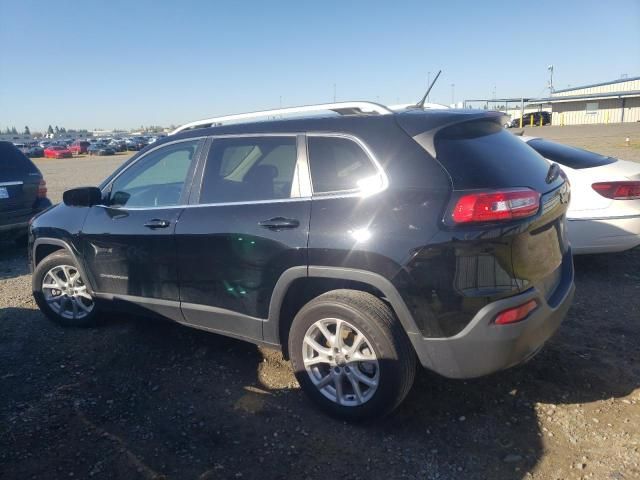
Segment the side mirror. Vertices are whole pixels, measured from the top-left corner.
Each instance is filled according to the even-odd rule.
[[[98,187],[81,187],[68,190],[63,193],[63,203],[68,206],[89,207],[99,204],[102,200],[102,193]]]

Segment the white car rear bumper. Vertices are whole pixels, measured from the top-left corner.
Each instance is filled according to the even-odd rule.
[[[568,218],[569,237],[574,254],[585,254],[618,252],[630,249],[640,245],[640,215],[621,215],[623,216],[601,217]]]

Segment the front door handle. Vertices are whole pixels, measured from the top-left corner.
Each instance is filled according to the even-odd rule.
[[[166,220],[156,219],[152,219],[144,224],[145,227],[152,229],[167,228],[170,224],[170,222]]]
[[[296,228],[299,226],[299,221],[295,219],[286,218],[282,217],[275,217],[270,219],[261,221],[257,224],[260,226],[272,230],[276,230]]]

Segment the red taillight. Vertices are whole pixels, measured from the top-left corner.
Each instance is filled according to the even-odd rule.
[[[46,182],[43,178],[39,183],[37,193],[37,197],[40,198],[46,198],[47,192]]]
[[[454,223],[485,222],[516,219],[532,216],[538,212],[540,200],[540,194],[528,188],[522,188],[487,192],[466,194],[458,199],[451,215]]]
[[[522,320],[528,316],[532,311],[536,309],[538,305],[536,300],[532,300],[524,304],[514,308],[508,309],[498,314],[495,320],[495,324],[502,325],[514,323]]]
[[[601,182],[592,184],[592,188],[603,197],[619,200],[623,200],[640,199],[640,182],[636,181],[620,181],[616,182]]]

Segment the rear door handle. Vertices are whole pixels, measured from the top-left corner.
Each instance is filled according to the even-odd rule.
[[[170,224],[170,222],[166,220],[156,219],[152,219],[144,224],[145,227],[152,229],[167,228]]]
[[[257,224],[260,226],[272,230],[276,230],[296,228],[299,226],[299,221],[295,219],[291,219],[282,217],[275,217],[270,219],[261,221]]]

